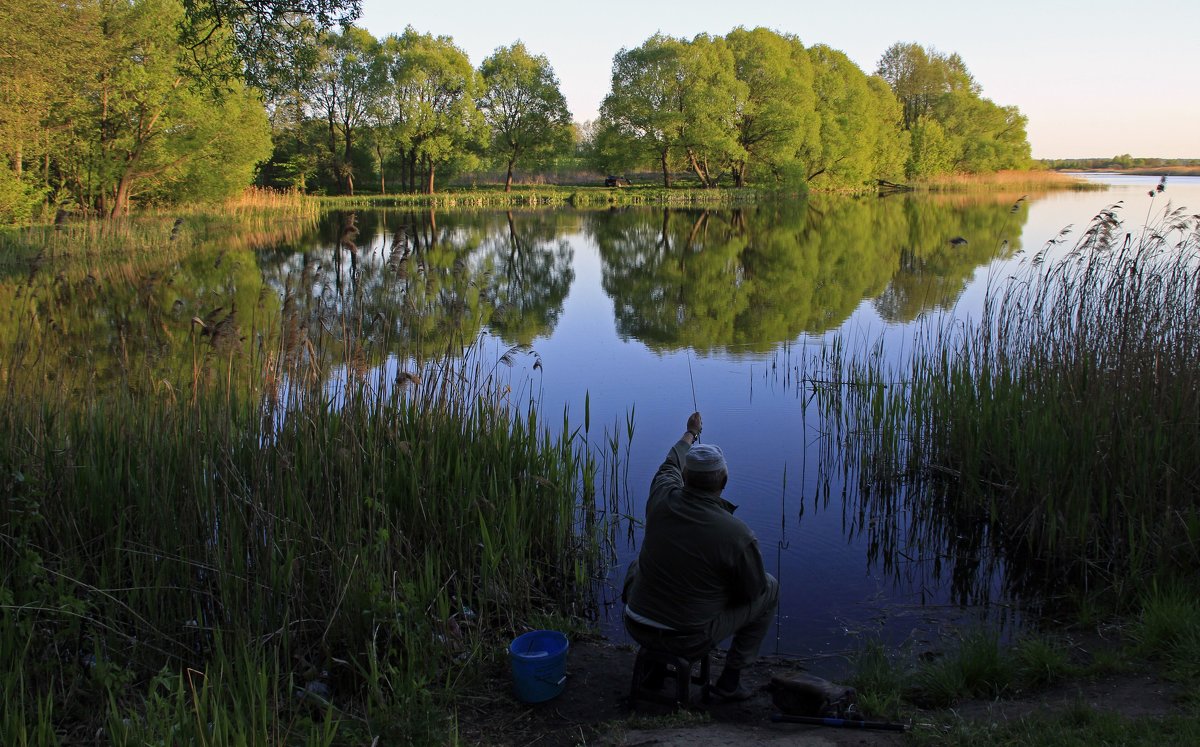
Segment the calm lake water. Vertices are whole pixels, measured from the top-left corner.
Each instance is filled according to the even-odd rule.
[[[640,520],[649,480],[695,407],[705,416],[703,440],[723,447],[732,471],[727,495],[759,538],[766,565],[781,581],[781,605],[764,650],[804,657],[820,673],[867,634],[921,649],[949,630],[985,620],[1011,629],[1022,622],[1021,601],[1006,597],[1001,568],[986,572],[907,532],[908,518],[859,515],[854,485],[821,484],[818,423],[806,389],[796,381],[802,360],[838,339],[854,350],[880,342],[888,355],[900,355],[922,324],[978,315],[986,286],[1072,225],[1075,231],[1054,252],[1070,246],[1096,213],[1119,200],[1130,232],[1168,203],[1200,208],[1200,178],[1174,178],[1154,201],[1147,195],[1157,178],[1101,176],[1107,191],[1068,192],[1018,199],[1022,195],[818,197],[804,203],[725,208],[481,211],[364,211],[329,215],[315,232],[257,252],[242,251],[223,282],[207,262],[196,277],[215,297],[238,284],[245,309],[266,292],[301,291],[312,324],[334,325],[344,311],[413,348],[435,354],[450,336],[471,343],[487,366],[506,355],[515,400],[536,399],[552,424],[566,408],[573,424],[582,426],[587,407],[590,441],[602,446],[606,434],[620,433],[628,518]],[[612,603],[640,537],[635,529],[630,543],[623,532],[603,597],[601,627],[621,641],[620,606]],[[402,328],[392,322],[401,307],[423,311],[421,324]],[[351,220],[358,227],[354,251],[336,247]],[[425,277],[419,294],[394,282],[397,275]],[[632,418],[634,434],[625,454],[626,419]]]
[[[1031,196],[1017,204],[1018,195],[816,198],[806,204],[758,205],[739,210],[635,208],[595,211],[448,212],[359,214],[360,265],[383,265],[401,225],[407,241],[430,245],[430,264],[449,261],[476,280],[483,357],[497,358],[517,343],[529,348],[513,357],[513,388],[540,401],[548,417],[566,408],[578,425],[589,408],[591,438],[602,444],[605,433],[625,435],[626,419],[632,414],[635,431],[625,463],[630,514],[640,520],[648,482],[695,405],[704,414],[704,441],[721,445],[731,466],[728,495],[758,537],[767,567],[781,582],[780,612],[763,650],[807,658],[815,670],[833,672],[860,636],[877,636],[894,645],[931,646],[946,632],[984,621],[1011,630],[1022,623],[1020,600],[1005,598],[1002,570],[975,573],[970,558],[951,558],[948,550],[906,537],[906,517],[900,517],[888,538],[873,530],[887,517],[857,516],[854,486],[833,486],[826,504],[817,467],[818,422],[795,378],[800,360],[840,337],[853,349],[881,341],[889,353],[903,351],[920,324],[977,315],[989,277],[994,282],[1069,226],[1074,229],[1057,251],[1066,250],[1097,212],[1116,202],[1132,232],[1167,204],[1200,206],[1200,179],[1172,178],[1165,194],[1150,200],[1155,178],[1103,176],[1109,190]],[[606,589],[601,625],[610,638],[625,640],[615,596],[641,536],[635,530],[632,542],[621,541]],[[340,216],[322,229],[333,237]]]

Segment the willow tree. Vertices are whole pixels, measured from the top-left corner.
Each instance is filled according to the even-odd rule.
[[[744,97],[744,85],[737,80],[733,68],[733,56],[722,40],[700,35],[690,42],[656,33],[637,48],[621,50],[614,58],[611,89],[601,106],[601,140],[607,148],[623,149],[634,160],[653,162],[661,170],[664,186],[670,187],[672,167],[682,164],[691,167],[707,187],[715,183],[714,163],[727,162],[741,156],[736,136],[736,113]]]
[[[755,167],[775,172],[795,159],[796,152],[807,142],[817,138],[818,132],[813,85],[813,65],[799,39],[762,28],[748,30],[738,27],[724,37],[734,59],[736,77],[746,85],[744,104],[737,112],[736,135],[744,157],[734,159],[731,165],[737,187],[744,186]]]
[[[683,115],[673,103],[682,76],[681,41],[656,33],[637,48],[619,50],[613,61],[611,91],[603,100],[600,112],[601,138],[608,148],[626,153],[629,161],[648,160],[660,168],[664,185],[670,188],[672,168],[671,158]]]
[[[819,137],[804,142],[797,156],[804,165],[807,182],[820,181],[833,188],[859,188],[872,178],[874,167],[873,144],[861,136],[873,127],[873,117],[886,116],[873,109],[874,98],[869,88],[866,75],[842,52],[823,45],[814,45],[809,51],[814,70],[814,88]]]
[[[411,177],[419,166],[424,170],[426,194],[435,191],[435,177],[439,167],[457,162],[464,165],[473,159],[473,150],[481,146],[486,134],[484,117],[475,104],[482,82],[466,56],[449,37],[420,34],[410,27],[402,35],[386,38],[383,46],[391,79],[387,89],[389,118],[399,144],[406,154]]]
[[[720,172],[736,162],[744,161],[746,154],[739,141],[738,128],[745,105],[747,85],[736,77],[733,54],[724,39],[700,34],[684,45],[682,51],[682,77],[676,89],[675,105],[679,113],[678,146],[687,164],[705,187],[716,187]]]
[[[478,103],[491,132],[490,152],[506,166],[505,191],[511,191],[514,167],[519,162],[546,157],[562,150],[572,142],[571,116],[553,70],[546,57],[530,55],[521,41],[498,49],[480,66],[484,89]]]
[[[1025,129],[1026,119],[1015,107],[1004,107],[982,97],[982,89],[958,54],[943,54],[914,43],[896,43],[887,49],[878,63],[877,72],[889,85],[902,106],[901,126],[910,133],[912,150],[908,158],[910,176],[920,176],[953,171],[979,172],[1008,168],[1027,168],[1030,161],[1030,150]]]

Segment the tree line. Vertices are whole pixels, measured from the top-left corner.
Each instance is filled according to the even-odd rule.
[[[476,68],[450,37],[408,30],[380,38],[350,24],[358,6],[343,0],[32,0],[0,9],[0,96],[0,222],[24,222],[40,209],[68,208],[113,217],[127,214],[133,204],[171,203],[220,198],[254,181],[262,185],[333,194],[435,190],[440,180],[497,169],[509,190],[517,174],[558,162],[588,173],[658,172],[665,187],[683,173],[707,188],[718,184],[860,189],[877,181],[1024,167],[1030,162],[1024,115],[986,99],[960,57],[929,51],[917,44],[895,44],[884,53],[874,74],[867,74],[839,51],[819,44],[807,48],[794,36],[760,28],[685,39],[656,34],[634,49],[621,49],[613,59],[612,86],[595,121],[574,124],[550,62],[518,42],[497,49]]]

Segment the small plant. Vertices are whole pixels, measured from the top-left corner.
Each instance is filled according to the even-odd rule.
[[[1138,621],[1134,631],[1139,651],[1145,655],[1169,657],[1174,648],[1182,641],[1200,633],[1200,606],[1194,594],[1180,582],[1162,583],[1155,581],[1143,597]]]
[[[915,678],[915,697],[919,702],[933,706],[946,706],[963,697],[974,696],[994,696],[1010,688],[1013,673],[1007,655],[1001,648],[998,635],[991,631],[975,630],[964,635],[957,649],[922,666]]]
[[[1028,637],[1019,641],[1014,648],[1012,654],[1015,660],[1016,680],[1026,687],[1044,687],[1055,683],[1071,675],[1074,671],[1066,651],[1060,641],[1042,637]]]
[[[902,664],[892,656],[882,642],[876,639],[868,639],[862,648],[852,659],[852,675],[851,682],[857,691],[859,709],[867,715],[888,718],[896,716],[900,709],[908,676]]]

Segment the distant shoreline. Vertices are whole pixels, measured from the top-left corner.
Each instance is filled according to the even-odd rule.
[[[1162,165],[1164,166],[1147,166],[1123,168],[1100,168],[1088,169],[1070,168],[1052,169],[1056,172],[1066,174],[1091,173],[1118,174],[1148,176],[1200,176],[1200,166]]]

